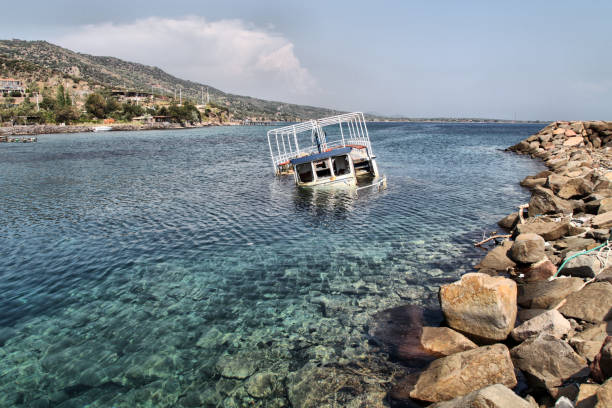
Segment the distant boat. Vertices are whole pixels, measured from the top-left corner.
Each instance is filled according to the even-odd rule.
[[[355,112],[309,121],[274,129],[267,132],[269,147],[274,170],[276,175],[293,174],[298,187],[330,186],[343,186],[364,188],[374,186],[386,189],[386,176],[380,175],[372,149],[363,113]]]
[[[97,126],[93,128],[94,133],[95,132],[101,132],[113,130],[111,126]]]

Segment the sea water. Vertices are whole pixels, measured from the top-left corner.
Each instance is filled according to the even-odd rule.
[[[180,406],[186,393],[196,393],[199,404],[225,406],[233,395],[244,395],[243,380],[255,369],[270,369],[282,377],[308,363],[331,364],[370,352],[366,334],[368,319],[377,311],[408,303],[437,308],[437,288],[470,270],[483,253],[472,244],[497,228],[495,222],[528,200],[528,192],[517,185],[519,180],[542,169],[540,162],[501,151],[540,129],[541,125],[509,124],[370,123],[370,135],[381,173],[388,175],[387,191],[298,190],[291,177],[275,177],[269,158],[265,127],[216,127],[175,131],[119,132],[40,136],[34,144],[0,144],[0,406]],[[247,368],[223,363],[233,356],[249,362]]]

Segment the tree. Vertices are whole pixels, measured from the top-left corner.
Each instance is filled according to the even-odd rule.
[[[58,106],[63,107],[61,106],[66,106],[68,105],[66,99],[65,91],[64,87],[61,83],[58,87],[57,91],[56,100]]]
[[[104,98],[100,93],[94,93],[89,95],[86,101],[85,106],[86,111],[95,117],[99,119],[105,118],[106,115],[105,112],[107,106],[106,102]]]

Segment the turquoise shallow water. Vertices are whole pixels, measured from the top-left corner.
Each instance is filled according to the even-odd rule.
[[[385,192],[298,191],[290,178],[274,178],[270,167],[264,127],[224,127],[193,130],[40,136],[38,144],[0,144],[0,406],[238,406],[245,404],[274,405],[244,393],[244,373],[226,362],[240,360],[252,362],[253,370],[270,370],[284,375],[306,364],[346,361],[369,352],[366,330],[368,318],[378,310],[410,302],[435,307],[438,284],[456,279],[483,254],[471,246],[502,217],[527,200],[527,192],[518,186],[518,180],[541,169],[539,162],[500,151],[540,129],[540,125],[373,123],[369,128],[381,171],[388,176],[388,188]],[[280,407],[286,402],[280,394],[273,403]]]

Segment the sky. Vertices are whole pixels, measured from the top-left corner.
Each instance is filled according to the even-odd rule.
[[[121,0],[106,0],[102,2],[48,0],[44,1],[12,2],[4,6],[0,39],[45,40],[79,52],[110,56],[159,67],[178,77],[204,83],[227,92],[286,102],[404,117],[468,117],[531,120],[612,120],[612,23],[612,2],[606,1],[403,1],[293,1]]]

